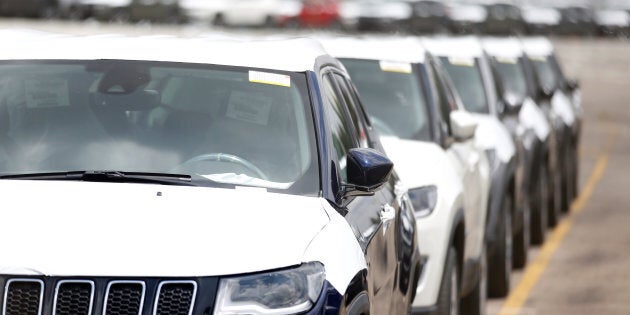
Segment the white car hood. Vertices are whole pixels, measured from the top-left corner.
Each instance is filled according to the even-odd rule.
[[[564,93],[560,92],[555,92],[551,100],[551,105],[554,112],[561,117],[562,121],[568,126],[572,126],[575,121],[575,114],[572,106],[571,101]]]
[[[494,149],[498,158],[503,162],[506,163],[516,154],[516,149],[513,140],[509,131],[496,117],[487,115],[477,114],[472,114],[478,124],[475,134],[475,146],[485,150]]]
[[[0,219],[4,225],[0,232],[0,239],[4,240],[0,262],[0,274],[40,274],[58,276],[149,276],[172,277],[207,276],[247,273],[299,264],[310,242],[326,225],[330,220],[323,208],[320,198],[273,194],[263,189],[222,189],[194,187],[59,181],[34,181],[0,180],[3,206],[0,210]]]

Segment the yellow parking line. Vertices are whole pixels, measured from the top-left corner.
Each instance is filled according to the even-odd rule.
[[[508,297],[501,309],[498,315],[509,315],[520,314],[522,308],[526,302],[531,291],[548,265],[552,256],[560,245],[571,227],[575,216],[583,210],[591,197],[596,186],[603,176],[607,167],[609,156],[609,152],[616,134],[613,129],[609,134],[608,144],[604,153],[600,155],[593,170],[590,175],[586,184],[578,197],[571,206],[571,211],[567,217],[558,224],[540,250],[534,261],[527,267],[521,280]]]

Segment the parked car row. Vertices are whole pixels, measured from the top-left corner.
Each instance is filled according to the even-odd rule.
[[[197,38],[101,36],[75,36],[4,29],[0,35],[7,48],[0,50],[0,180],[6,203],[20,207],[0,210],[5,226],[0,235],[11,240],[0,263],[1,304],[6,314],[27,314],[62,308],[72,314],[329,314],[484,314],[487,297],[508,295],[511,269],[525,266],[530,243],[543,243],[547,228],[556,224],[577,193],[577,154],[581,125],[581,99],[579,85],[564,76],[550,42],[544,38],[419,37],[319,35],[309,39],[273,39],[239,35],[227,41],[224,34]]]

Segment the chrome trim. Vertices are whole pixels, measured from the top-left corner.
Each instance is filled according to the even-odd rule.
[[[107,307],[110,290],[111,286],[115,284],[140,284],[142,287],[142,291],[140,305],[138,312],[138,315],[142,314],[143,309],[146,290],[146,285],[144,281],[129,281],[121,280],[119,281],[110,281],[107,286],[106,292],[105,293],[105,297],[103,309],[103,315],[107,315]]]
[[[32,282],[39,283],[40,285],[40,295],[38,309],[38,315],[42,315],[43,303],[44,287],[44,283],[42,280],[36,279],[19,278],[15,278],[13,279],[9,279],[5,285],[4,292],[4,297],[3,304],[2,315],[6,315],[6,306],[9,289],[10,284],[14,282]]]
[[[159,302],[159,298],[163,285],[168,284],[192,284],[193,286],[193,293],[192,295],[190,308],[188,312],[188,315],[192,315],[195,303],[197,290],[197,284],[195,281],[189,280],[183,280],[181,281],[162,281],[158,286],[158,288],[156,292],[155,300],[152,313],[153,315],[157,315],[157,309]]]
[[[94,301],[95,289],[95,285],[93,281],[87,280],[62,280],[57,283],[55,290],[53,302],[53,310],[52,315],[56,315],[56,310],[58,298],[58,295],[59,289],[62,284],[71,283],[85,283],[91,285],[90,301],[88,313],[87,315],[91,315],[93,307]]]

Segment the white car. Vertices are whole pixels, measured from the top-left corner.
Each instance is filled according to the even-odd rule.
[[[539,244],[543,242],[549,222],[556,222],[560,216],[558,203],[559,179],[556,144],[556,135],[554,131],[554,120],[545,101],[537,89],[531,67],[527,61],[520,41],[515,38],[487,38],[483,40],[484,48],[492,60],[492,64],[505,107],[518,115],[518,125],[515,131],[519,132],[518,128],[522,128],[522,141],[526,154],[527,165],[525,169],[531,212],[531,235],[533,243]]]
[[[210,22],[216,25],[223,26],[277,26],[283,18],[294,17],[298,15],[302,7],[300,0],[180,0],[180,5],[187,14],[193,20]]]
[[[7,46],[0,51],[0,185],[6,205],[0,212],[4,225],[0,237],[10,239],[0,260],[1,303],[6,314],[39,314],[62,308],[70,314],[329,314],[408,313],[420,264],[413,207],[394,172],[392,162],[379,152],[380,144],[358,102],[347,101],[358,98],[342,65],[311,40],[243,42],[154,36],[146,37],[94,36],[90,37],[34,35],[24,38],[3,32],[0,37]]]
[[[521,7],[522,16],[529,34],[541,34],[539,33],[548,34],[558,27],[562,17],[560,11],[554,8],[531,5],[525,5]]]
[[[475,37],[436,37],[424,40],[427,46],[434,56],[438,57],[450,76],[466,108],[479,123],[475,137],[476,145],[484,150],[490,162],[492,183],[489,195],[486,229],[486,243],[489,260],[488,269],[489,291],[492,296],[503,296],[509,292],[512,266],[513,238],[511,231],[515,231],[513,219],[524,215],[522,207],[514,207],[523,193],[518,191],[522,184],[517,173],[522,171],[522,165],[516,151],[515,142],[510,131],[502,122],[503,108],[500,108],[500,100],[490,66],[480,41]],[[516,246],[527,250],[529,246]]]
[[[356,29],[362,31],[372,30],[389,31],[403,29],[406,24],[412,15],[412,9],[410,5],[404,1],[378,0],[345,0],[340,3],[340,15],[343,25],[348,29]]]
[[[625,10],[621,9],[614,9],[610,9],[602,10],[595,11],[594,15],[594,19],[599,31],[601,35],[606,35],[627,36],[630,29],[630,13]]]
[[[418,229],[418,243],[422,250],[426,262],[422,272],[412,310],[412,314],[423,314],[436,311],[440,314],[451,314],[458,309],[460,297],[467,296],[475,287],[482,288],[479,266],[484,264],[483,239],[488,166],[484,155],[474,147],[472,141],[477,123],[468,113],[458,110],[450,111],[451,132],[443,129],[445,124],[439,113],[439,104],[431,102],[437,97],[448,97],[433,87],[442,84],[441,78],[436,77],[426,51],[419,40],[415,38],[372,37],[363,39],[341,38],[322,40],[328,52],[341,60],[356,84],[361,99],[374,125],[380,133],[385,152],[393,160],[414,204]],[[461,290],[469,287],[468,293]],[[429,83],[424,77],[431,78]]]
[[[459,0],[455,0],[453,1],[447,2],[449,10],[448,11],[448,15],[450,22],[451,30],[456,33],[463,33],[461,32],[469,33],[478,32],[487,18],[488,13],[486,9],[483,5]]]
[[[567,79],[562,70],[550,40],[543,37],[530,37],[521,40],[525,52],[532,69],[533,75],[537,82],[540,93],[546,96],[555,114],[560,117],[561,123],[558,124],[557,129],[562,134],[558,136],[558,145],[560,153],[559,162],[563,176],[563,189],[562,207],[563,211],[569,210],[572,200],[577,197],[578,185],[578,160],[579,156],[578,151],[583,115],[581,91],[577,82]]]

